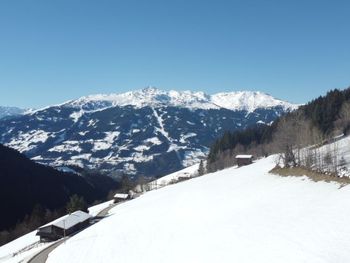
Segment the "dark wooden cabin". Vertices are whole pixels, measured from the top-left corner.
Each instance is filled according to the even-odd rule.
[[[39,228],[36,235],[40,236],[40,241],[53,241],[72,234],[88,226],[90,221],[91,217],[90,215],[82,211],[77,211],[73,213],[60,218],[46,225]]]
[[[234,158],[236,158],[236,160],[238,167],[244,166],[247,165],[252,164],[253,156],[251,155],[238,155]]]

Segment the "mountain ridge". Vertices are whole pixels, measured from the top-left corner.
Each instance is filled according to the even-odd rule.
[[[275,99],[271,96],[258,92],[220,93],[215,96],[217,104],[212,102],[212,97],[201,92],[191,92],[163,91],[152,87],[141,90],[119,94],[105,95],[91,95],[34,111],[12,119],[0,121],[0,143],[16,149],[38,162],[56,167],[73,166],[78,166],[91,169],[99,169],[108,172],[126,173],[132,176],[140,174],[146,176],[157,177],[175,171],[199,161],[205,157],[212,142],[227,130],[240,130],[250,126],[262,123],[269,124],[279,116],[298,106]],[[241,108],[235,107],[246,100],[247,104]],[[217,106],[218,103],[225,104],[225,107]],[[259,105],[267,106],[259,108]]]
[[[280,106],[285,110],[291,110],[296,109],[299,105],[278,99],[266,93],[258,91],[243,91],[221,92],[210,95],[200,91],[194,92],[189,90],[181,91],[172,90],[166,91],[150,86],[142,89],[122,93],[100,94],[95,94],[84,96],[61,103],[47,106],[46,107],[28,112],[29,114],[44,110],[48,108],[58,106],[87,107],[92,104],[98,109],[103,109],[116,106],[133,106],[140,108],[147,106],[170,106],[194,109],[214,109],[225,108],[231,110],[246,110],[252,112],[259,108],[268,108]]]

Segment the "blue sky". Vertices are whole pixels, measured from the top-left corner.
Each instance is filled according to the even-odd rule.
[[[165,89],[204,91],[208,93],[239,90],[260,90],[276,97],[298,103],[305,102],[335,88],[347,88],[350,84],[350,26],[349,21],[350,1],[298,1],[249,1],[209,1],[201,0],[171,1],[97,0],[93,1],[83,0],[1,0],[0,5],[0,104],[23,107],[40,107],[91,94],[121,92],[137,89],[150,85]]]

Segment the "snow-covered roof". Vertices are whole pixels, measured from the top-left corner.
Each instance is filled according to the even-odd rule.
[[[92,217],[91,216],[91,215],[82,211],[78,210],[68,215],[62,217],[57,220],[54,221],[50,224],[45,225],[44,227],[50,225],[51,225],[64,229],[68,229],[79,223],[83,222]]]
[[[118,193],[114,195],[114,199],[115,198],[125,199],[128,198],[128,194]]]
[[[254,156],[250,155],[236,155],[237,156],[234,158],[240,159],[244,159],[251,158]]]

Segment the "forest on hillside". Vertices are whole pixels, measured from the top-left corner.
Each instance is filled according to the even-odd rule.
[[[337,154],[335,150],[327,153],[322,153],[317,151],[317,147],[331,141],[335,136],[346,135],[350,128],[350,88],[343,90],[333,90],[328,92],[325,96],[321,96],[302,106],[296,110],[278,118],[272,125],[265,125],[259,124],[243,131],[233,132],[228,131],[221,137],[216,140],[211,146],[207,160],[207,171],[211,172],[235,165],[235,155],[245,153],[260,157],[275,153],[280,153],[281,160],[286,167],[293,166],[302,166],[321,171],[326,163],[334,168],[332,173],[337,174],[338,167],[340,162],[335,155]],[[307,151],[303,150],[306,146],[310,146]]]
[[[3,215],[0,221],[0,245],[35,229],[39,226],[48,222],[62,215],[66,214],[66,206],[70,205],[71,199],[74,201],[78,197],[79,201],[85,204],[82,208],[86,207],[87,204],[91,204],[97,200],[104,200],[112,189],[121,188],[121,184],[110,178],[97,173],[83,172],[79,175],[70,173],[64,173],[47,166],[36,163],[17,151],[0,144],[0,207]]]

